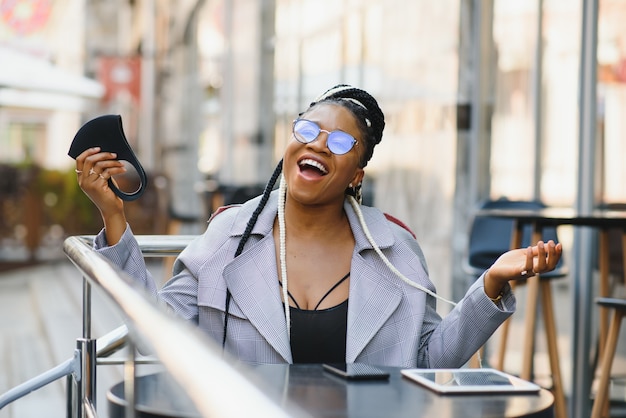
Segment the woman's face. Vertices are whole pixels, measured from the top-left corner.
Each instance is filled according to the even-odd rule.
[[[299,142],[293,137],[286,147],[283,163],[283,171],[287,182],[289,195],[297,201],[303,204],[314,204],[343,203],[345,189],[351,184],[356,187],[361,181],[365,171],[359,166],[365,146],[355,118],[351,112],[341,105],[330,103],[322,103],[317,105],[300,117],[317,123],[321,129],[331,132],[336,130],[340,130],[353,136],[358,141],[351,150],[342,155],[333,154],[327,147],[328,134],[322,131],[314,141],[307,144]]]

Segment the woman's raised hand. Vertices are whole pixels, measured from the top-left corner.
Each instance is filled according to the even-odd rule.
[[[551,240],[546,243],[542,241],[538,241],[536,245],[523,249],[516,249],[508,251],[499,257],[489,269],[485,277],[485,292],[491,297],[495,297],[500,291],[507,281],[514,280],[525,279],[532,276],[549,272],[554,270],[562,255],[562,245]]]
[[[76,158],[76,170],[79,186],[83,191],[98,208],[104,221],[108,243],[112,245],[118,241],[126,227],[123,201],[113,191],[109,186],[108,181],[111,177],[126,172],[126,169],[121,161],[116,160],[116,154],[108,152],[101,152],[100,147],[87,149]]]

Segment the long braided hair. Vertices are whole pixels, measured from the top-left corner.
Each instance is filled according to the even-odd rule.
[[[333,103],[343,106],[352,112],[355,117],[365,145],[365,150],[360,166],[365,167],[373,155],[374,147],[381,141],[385,124],[384,115],[375,98],[365,91],[345,84],[340,84],[331,88],[316,98],[305,112],[299,113],[302,115],[321,103]],[[283,163],[282,159],[276,167],[270,179],[266,185],[260,201],[248,222],[235,253],[235,257],[240,256],[260,213],[264,208],[275,185],[282,172]],[[232,296],[227,288],[225,307],[222,347],[224,349],[226,342],[229,312],[229,308]],[[347,189],[346,193],[352,196],[357,196],[360,192],[361,185],[357,185],[352,188]]]

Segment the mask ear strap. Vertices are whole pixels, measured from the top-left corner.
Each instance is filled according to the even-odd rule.
[[[111,178],[108,181],[109,186],[115,194],[123,200],[129,201],[133,201],[139,198],[144,192],[147,186],[147,176],[142,166],[133,151],[125,136],[123,129],[121,117],[118,115],[118,121],[119,135],[118,140],[124,145],[117,156],[118,160],[126,160],[134,167],[140,180],[139,189],[132,193],[126,193],[120,190],[113,182]]]
[[[75,136],[69,150],[68,155],[75,159],[83,152],[88,149],[94,147],[100,147],[102,152],[112,152],[117,154],[117,159],[127,161],[134,167],[140,179],[140,185],[138,190],[132,193],[126,193],[122,191],[113,183],[112,179],[108,179],[109,186],[117,196],[126,201],[133,201],[140,197],[144,192],[147,186],[147,177],[143,168],[127,140],[123,130],[121,115],[105,115],[93,119],[84,124],[79,130]]]

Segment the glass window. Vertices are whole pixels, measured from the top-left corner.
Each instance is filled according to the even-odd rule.
[[[506,196],[511,198],[531,199],[537,191],[539,199],[551,205],[572,205],[576,200],[580,111],[578,102],[580,79],[581,4],[565,0],[546,0],[542,2],[529,2],[522,0],[499,0],[495,2],[493,32],[497,58],[492,126],[491,191],[493,197]],[[597,50],[598,58],[596,165],[598,179],[596,197],[601,202],[626,202],[626,188],[623,180],[626,176],[626,121],[623,116],[626,112],[626,33],[623,29],[623,23],[626,18],[626,3],[619,0],[600,0],[599,5],[598,38]],[[538,98],[534,88],[537,75],[537,39],[539,15],[538,4],[543,4],[542,40],[540,44],[542,61],[540,93]],[[535,108],[539,104],[541,148],[535,151]],[[540,157],[536,167],[540,182],[538,191],[534,190],[535,156]]]
[[[9,122],[0,133],[0,149],[2,149],[2,155],[1,159],[3,163],[35,163],[42,164],[45,150],[45,125],[37,123],[25,123]]]
[[[599,194],[601,202],[608,203],[626,203],[626,189],[625,185],[626,171],[626,117],[626,51],[626,32],[623,25],[626,20],[626,2],[618,0],[602,0],[599,5],[598,42],[598,149],[601,172],[601,189]]]

